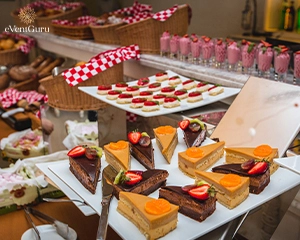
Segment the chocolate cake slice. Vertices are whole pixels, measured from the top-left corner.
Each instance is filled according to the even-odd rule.
[[[133,185],[129,185],[125,182],[121,183],[114,183],[113,186],[113,193],[116,198],[119,199],[119,195],[120,191],[130,192],[134,193],[138,193],[144,195],[148,195],[156,190],[162,186],[165,186],[166,182],[166,180],[169,175],[168,171],[159,169],[149,169],[151,170],[142,171],[138,171],[130,170],[130,172],[140,172],[141,176],[142,176],[142,180],[137,183]]]
[[[201,222],[203,221],[215,211],[216,207],[216,196],[210,197],[206,200],[199,200],[190,196],[187,192],[182,190],[182,187],[178,186],[165,186],[159,189],[159,198],[163,198],[174,204],[179,206],[179,212],[197,221]]]
[[[182,129],[184,137],[184,140],[188,148],[193,147],[199,147],[206,138],[207,134],[207,126],[202,122],[198,119],[196,118],[194,119],[190,119],[192,120],[185,119],[179,122],[179,127]]]
[[[155,167],[153,149],[152,143],[150,140],[150,144],[147,146],[143,146],[139,144],[134,144],[130,143],[130,151],[131,155],[147,169],[154,169]]]
[[[69,155],[70,170],[83,186],[92,193],[95,194],[96,190],[101,168],[101,161],[100,157],[98,157],[94,159],[89,159],[84,155],[76,157],[70,157]]]
[[[268,168],[264,173],[252,175],[248,174],[248,170],[246,170],[242,169],[241,164],[223,164],[225,165],[220,165],[213,168],[212,169],[213,172],[222,173],[226,174],[229,173],[234,173],[238,175],[243,176],[249,177],[250,181],[249,192],[254,194],[258,194],[262,192],[269,183],[270,181],[270,170],[268,166]]]

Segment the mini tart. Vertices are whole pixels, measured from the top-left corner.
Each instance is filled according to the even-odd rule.
[[[161,152],[163,156],[167,161],[169,163],[170,163],[176,147],[178,143],[178,138],[177,129],[171,126],[167,125],[165,126],[161,126],[157,128],[153,129],[156,141],[156,143]]]
[[[133,108],[142,108],[144,104],[145,100],[146,101],[148,100],[145,98],[139,97],[134,98],[132,99],[130,107]]]
[[[162,94],[157,94],[153,96],[153,101],[158,101],[161,106],[164,102],[164,98],[165,100],[166,95]]]
[[[197,91],[192,91],[194,92],[190,92],[188,95],[188,96],[187,102],[194,103],[192,102],[197,102],[203,100],[203,97],[201,93]]]
[[[140,97],[147,98],[147,100],[152,100],[153,92],[151,91],[141,91],[139,94]]]
[[[142,111],[147,112],[158,111],[160,108],[159,103],[155,101],[145,101],[143,107],[142,106]]]
[[[172,108],[180,106],[180,102],[177,97],[165,97],[163,105],[163,107],[168,108]]]
[[[114,89],[116,90],[123,91],[121,92],[125,91],[128,86],[128,84],[124,82],[119,82],[121,83],[116,83]]]
[[[155,75],[156,81],[158,82],[162,82],[169,79],[168,75],[169,74],[165,72],[161,72],[156,74]]]
[[[199,181],[204,180],[215,187],[217,193],[216,195],[217,201],[226,207],[230,209],[232,209],[239,205],[241,203],[248,197],[249,193],[249,184],[250,182],[248,177],[242,177],[234,174],[230,175],[231,177],[230,178],[232,178],[236,179],[235,175],[240,181],[236,181],[236,184],[232,184],[232,186],[227,186],[221,183],[223,178],[227,178],[230,176],[225,177],[226,174],[210,172],[200,171],[195,171],[195,176],[198,182]],[[230,183],[230,179],[229,179],[229,183]]]
[[[178,76],[174,76],[170,78],[169,79],[168,84],[171,86],[175,86],[181,83],[182,81],[180,77]]]
[[[210,88],[209,84],[200,82],[200,83],[197,84],[196,89],[198,91],[202,93],[203,92],[208,91],[209,87]]]
[[[161,83],[157,82],[156,83],[152,83],[148,85],[148,91],[155,92],[160,90],[161,88]]]
[[[99,85],[97,89],[97,94],[101,95],[105,95],[109,92],[108,91],[112,90],[112,86],[110,85]]]
[[[274,158],[278,158],[278,149],[276,148],[271,148],[271,147],[267,145],[270,149],[271,149],[269,154],[262,156],[256,155],[254,150],[261,146],[253,147],[226,147],[225,150],[226,153],[225,158],[226,163],[242,163],[252,159],[263,160],[267,160],[270,164],[270,173],[272,174],[278,169],[279,165],[274,162]],[[263,146],[265,145],[260,145]]]
[[[188,97],[188,93],[186,89],[179,89],[181,90],[176,90],[174,93],[174,95],[180,99],[181,100],[186,99]]]
[[[130,169],[131,164],[130,159],[130,152],[129,143],[130,142],[121,140],[117,142],[112,142],[108,144],[104,145],[104,149],[105,159],[109,165],[110,164],[113,167],[116,172],[118,172],[122,170],[126,171]]]
[[[161,93],[167,96],[170,96],[174,94],[175,90],[175,88],[173,87],[168,86],[166,87],[161,88]]]
[[[209,95],[214,96],[215,96],[224,92],[224,88],[221,86],[214,86],[209,89],[208,90]]]
[[[119,95],[117,99],[117,103],[122,104],[126,104],[131,103],[132,99],[133,99],[133,95],[131,94],[126,93],[123,93],[119,94]]]
[[[125,217],[130,221],[144,234],[147,239],[157,239],[164,236],[177,227],[178,215],[178,211],[179,207],[170,203],[170,210],[160,214],[151,214],[146,211],[145,206],[149,201],[153,201],[155,199],[143,195],[134,193],[126,192],[120,192],[120,199],[118,203],[117,211]]]
[[[195,87],[196,87],[196,82],[194,80],[190,79],[185,81],[182,83],[182,85],[184,89],[189,90]]]
[[[150,81],[148,77],[143,77],[145,78],[140,78],[137,82],[137,86],[143,88],[141,87],[145,87],[148,86]]]
[[[139,87],[137,86],[128,86],[125,91],[125,93],[129,94],[133,94],[131,95],[135,96],[139,95],[140,91]]]
[[[117,90],[112,90],[108,91],[108,92],[106,96],[107,99],[112,100],[116,100],[121,93],[121,91]]]
[[[200,170],[202,171],[206,170],[219,160],[224,154],[224,147],[225,143],[225,141],[218,142],[202,146],[196,147],[191,147],[186,150],[187,151],[179,152],[178,155],[178,165],[180,170],[187,175],[191,177],[195,177],[195,170]],[[195,154],[195,156],[191,156],[191,152]],[[197,150],[197,152],[194,151]]]

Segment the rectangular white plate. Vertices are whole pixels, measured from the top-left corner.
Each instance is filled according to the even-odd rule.
[[[110,100],[106,99],[106,95],[101,95],[97,94],[97,86],[92,86],[90,87],[78,87],[78,89],[100,100],[116,107],[135,114],[145,117],[150,117],[157,116],[174,113],[188,110],[207,105],[238,94],[240,90],[239,88],[234,88],[224,87],[224,92],[218,95],[214,96],[210,96],[207,94],[203,94],[203,100],[198,102],[192,103],[188,103],[186,99],[180,101],[180,106],[173,108],[164,108],[162,105],[158,111],[148,112],[144,112],[140,109],[135,109],[130,107],[130,104],[119,104],[114,100]],[[190,79],[168,70],[166,71],[169,77],[175,76],[179,76],[184,81]],[[132,86],[137,84],[137,79],[136,81],[128,82],[128,86]],[[161,87],[168,86],[168,81],[161,82]],[[150,76],[149,78],[151,83],[155,82],[155,76]],[[179,84],[175,90],[182,89],[182,84]],[[146,91],[147,89],[146,86],[139,91]],[[188,92],[195,91],[195,87],[194,89],[188,90]],[[112,87],[114,88],[114,84]]]
[[[250,194],[246,200],[234,209],[230,210],[217,202],[216,211],[204,221],[200,223],[189,218],[181,214],[178,215],[178,224],[176,229],[160,239],[168,240],[181,239],[194,239],[203,235],[234,219],[250,210],[255,208],[277,196],[287,191],[300,183],[300,175],[283,168],[279,168],[271,177],[271,181],[268,187],[259,195]],[[101,210],[101,184],[98,184],[96,195],[92,194],[82,186],[69,170],[67,161],[65,161],[56,164],[50,165],[49,169],[67,185],[72,189],[82,198],[100,215]],[[183,135],[181,130],[177,128],[179,141],[170,164],[163,158],[154,140],[153,141],[155,163],[157,169],[164,169],[168,170],[169,174],[167,181],[167,185],[184,185],[193,183],[194,180],[183,174],[178,168],[178,152],[186,150],[186,146],[183,139]],[[124,239],[144,239],[144,236],[138,231],[137,227],[116,211],[117,205],[117,199],[113,198],[110,206],[109,225]],[[131,169],[145,169],[134,159],[131,160]],[[223,157],[214,165],[219,165],[224,163],[224,157]],[[158,190],[149,196],[158,198]],[[209,144],[213,140],[207,139],[203,144]],[[104,166],[107,165],[103,157],[102,162]]]
[[[283,167],[284,167],[291,170],[292,171],[298,173],[296,174],[300,174],[300,156],[298,155],[296,156],[295,156],[280,158],[274,159],[274,161]]]
[[[53,164],[57,164],[57,162],[46,162],[44,163],[37,163],[36,166],[49,178],[59,187],[61,191],[62,191],[71,199],[76,199],[81,201],[85,201],[84,200],[70,188],[59,178],[51,171],[49,170],[48,166],[52,165]],[[95,214],[97,213],[90,207],[91,206],[84,205],[78,202],[74,202],[74,203],[85,216],[89,216]],[[64,161],[60,161],[60,165],[61,164],[65,162],[67,163],[70,161],[66,160],[62,160]]]

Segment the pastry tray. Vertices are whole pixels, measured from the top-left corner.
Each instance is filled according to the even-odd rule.
[[[271,181],[264,191],[258,195],[250,194],[247,199],[234,209],[230,210],[217,202],[216,211],[202,223],[198,222],[181,214],[178,214],[178,223],[177,228],[165,236],[161,238],[165,240],[182,239],[194,239],[204,235],[209,232],[223,225],[270,200],[300,184],[300,175],[280,167],[271,177]],[[101,184],[98,184],[95,196],[84,188],[72,174],[69,169],[69,165],[68,161],[63,161],[48,166],[49,170],[57,177],[52,179],[50,175],[49,178],[55,183],[57,179],[61,180],[67,186],[79,195],[83,199],[90,204],[91,208],[100,215],[101,209],[101,201],[102,195]],[[187,176],[178,169],[178,153],[187,149],[183,139],[183,135],[181,129],[177,129],[179,142],[169,165],[164,158],[153,139],[154,157],[157,169],[164,169],[168,170],[169,174],[167,181],[167,185],[185,185],[193,183],[195,180]],[[109,225],[119,234],[122,239],[144,239],[144,236],[139,232],[138,228],[124,217],[116,210],[117,206],[117,199],[113,198],[110,205],[109,220]],[[146,169],[133,158],[131,160],[131,169],[144,170]],[[224,156],[214,165],[219,165],[224,163]],[[202,145],[212,143],[212,139],[206,139]],[[102,157],[102,169],[107,165],[104,157]],[[158,198],[158,190],[149,196]],[[210,171],[211,169],[206,170]]]
[[[131,108],[129,104],[120,104],[115,101],[117,100],[108,100],[105,95],[101,95],[97,94],[97,86],[91,86],[89,87],[78,87],[78,89],[98,99],[111,105],[126,111],[145,117],[151,117],[180,112],[196,108],[203,106],[225,99],[229,97],[234,96],[239,93],[240,89],[236,88],[224,87],[224,92],[215,96],[210,96],[207,92],[203,94],[203,100],[198,102],[193,103],[189,103],[186,99],[180,101],[180,106],[172,108],[166,108],[161,105],[159,110],[150,112],[145,112],[140,109]],[[171,77],[175,76],[179,76],[183,82],[191,78],[185,77],[167,69],[168,76]],[[131,86],[137,85],[137,80],[129,82],[128,81],[128,85]],[[149,76],[150,83],[156,82],[155,76]],[[168,80],[161,83],[161,88],[168,86]],[[176,90],[182,89],[182,84],[179,84],[176,88]],[[140,91],[146,91],[148,87],[140,88]],[[192,89],[187,92],[195,91],[195,87]],[[161,92],[159,91],[154,93],[154,95]],[[114,85],[112,85],[112,86],[114,90]]]

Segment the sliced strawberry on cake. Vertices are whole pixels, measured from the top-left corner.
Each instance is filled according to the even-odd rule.
[[[140,78],[137,82],[137,86],[141,87],[145,87],[148,86],[150,81],[148,77],[143,77],[145,78]]]
[[[142,106],[142,111],[146,112],[157,111],[160,109],[159,103],[156,101],[145,101],[143,107]]]
[[[201,92],[195,91],[188,93],[188,97],[187,102],[194,103],[192,102],[197,102],[203,100],[203,96],[202,96]]]
[[[110,85],[99,85],[97,89],[97,94],[101,95],[105,95],[109,92],[108,91],[112,90],[112,86]]]
[[[168,108],[172,108],[180,106],[180,100],[176,97],[165,97],[163,105],[163,107]]]

